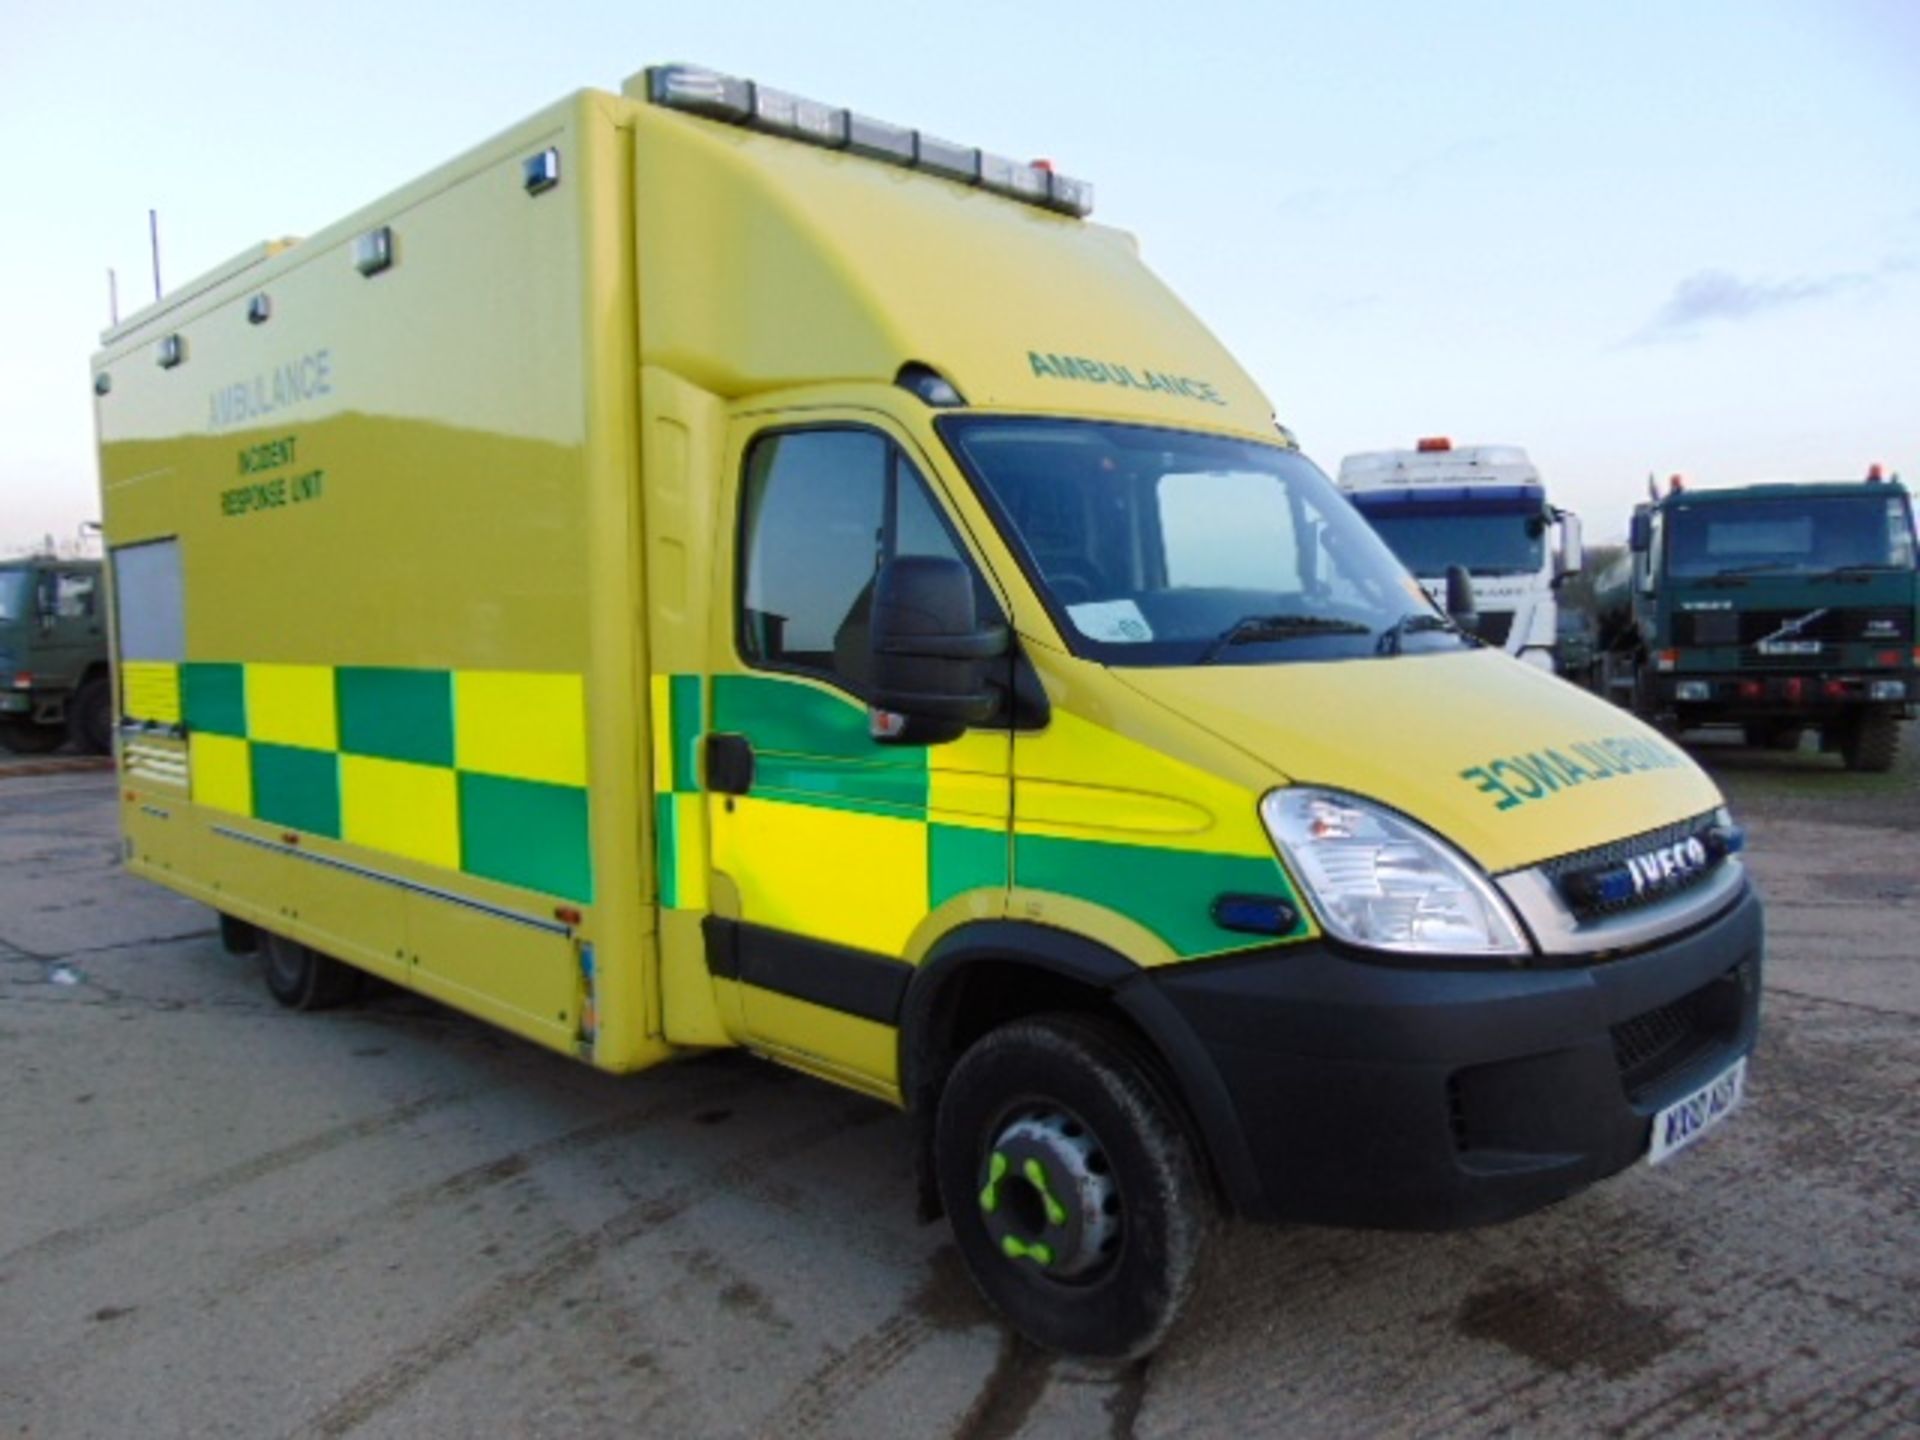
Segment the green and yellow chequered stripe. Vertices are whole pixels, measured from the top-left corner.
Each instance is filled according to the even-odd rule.
[[[662,674],[651,677],[651,715],[656,836],[655,849],[659,903],[667,908],[702,910],[708,906],[704,797],[701,790],[698,745],[705,726],[700,676]]]
[[[768,675],[718,675],[711,682],[711,729],[749,735],[756,755],[755,785],[739,805],[748,822],[734,829],[728,858],[742,868],[735,878],[763,917],[784,929],[888,953],[928,911],[965,892],[1018,886],[1083,899],[1142,924],[1183,958],[1214,954],[1274,942],[1220,928],[1210,906],[1220,893],[1251,893],[1296,898],[1263,834],[1243,853],[1022,831],[1013,834],[1010,857],[1005,820],[969,810],[965,774],[941,768],[952,747],[881,747],[871,742],[865,708],[804,683]],[[698,740],[707,720],[699,676],[654,677],[655,779],[661,903],[696,909],[706,904],[706,821],[699,789]],[[1304,921],[1286,939],[1306,938],[1311,933]],[[1135,777],[1120,772],[1110,782],[1124,786]],[[1097,811],[1101,795],[1090,790],[1088,804]]]
[[[133,718],[186,724],[193,800],[200,805],[586,903],[594,896],[588,821],[584,685],[578,674],[190,662],[126,667],[123,708]]]

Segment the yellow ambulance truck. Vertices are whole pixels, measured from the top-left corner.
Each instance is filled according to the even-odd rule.
[[[981,1290],[1030,1338],[1075,1354],[1138,1355],[1157,1342],[1187,1296],[1213,1216],[1437,1229],[1510,1218],[1698,1137],[1736,1104],[1756,1029],[1763,931],[1734,826],[1712,782],[1669,741],[1593,697],[1462,636],[1274,421],[1260,390],[1067,177],[732,77],[666,65],[612,93],[581,92],[313,237],[263,244],[107,333],[93,371],[117,644],[125,854],[131,870],[213,907],[233,948],[262,948],[271,993],[297,1010],[339,1003],[377,975],[608,1071],[636,1071],[706,1047],[740,1046],[903,1107],[914,1119],[924,1204],[946,1214]]]

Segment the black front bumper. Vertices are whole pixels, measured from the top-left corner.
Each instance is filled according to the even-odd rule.
[[[1157,972],[1143,981],[1158,990],[1222,1083],[1207,1087],[1232,1114],[1198,1116],[1235,1209],[1251,1218],[1413,1229],[1446,1229],[1499,1221],[1541,1207],[1625,1168],[1647,1152],[1653,1115],[1751,1051],[1757,1030],[1763,943],[1761,905],[1749,887],[1729,909],[1699,929],[1623,958],[1576,965],[1505,970],[1410,968],[1365,961],[1324,941],[1272,949],[1227,961]]]

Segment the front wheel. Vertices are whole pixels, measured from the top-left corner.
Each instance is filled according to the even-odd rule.
[[[941,1095],[935,1129],[935,1164],[940,1194],[962,1255],[980,1289],[1015,1329],[1042,1347],[1077,1356],[1130,1360],[1157,1347],[1190,1295],[1214,1209],[1190,1145],[1127,1033],[1095,1018],[1061,1015],[1013,1022],[981,1039],[959,1060]]]
[[[69,706],[69,730],[77,747],[89,754],[107,755],[112,753],[114,720],[111,682],[103,676],[88,681],[79,688]]]

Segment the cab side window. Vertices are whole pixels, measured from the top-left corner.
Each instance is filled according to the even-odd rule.
[[[896,555],[930,555],[966,559],[920,474],[893,443],[877,433],[852,428],[780,432],[757,439],[747,455],[741,495],[739,646],[749,666],[814,673],[860,693],[865,689],[872,585],[881,564]]]
[[[95,614],[97,582],[96,577],[92,572],[60,572],[57,576],[54,589],[54,611],[59,618],[68,619],[90,618]]]

